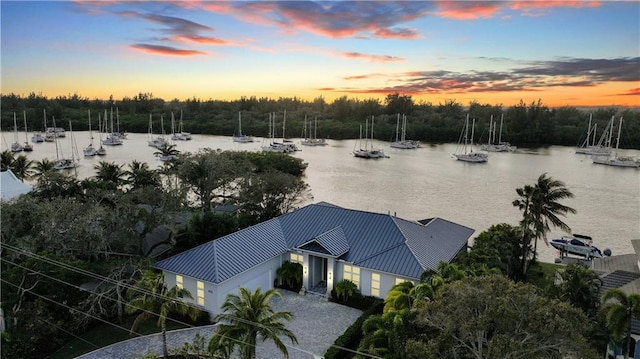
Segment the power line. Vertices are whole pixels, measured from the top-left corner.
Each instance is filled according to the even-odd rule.
[[[58,261],[6,244],[2,245],[15,252],[23,254],[35,259],[64,268],[65,269],[81,274],[113,284],[119,285],[125,288],[135,290],[156,296],[160,298],[174,300],[175,298],[168,297],[137,286],[119,282],[108,277],[102,276],[86,270],[69,265],[63,262]],[[330,347],[334,347],[338,349],[351,352],[372,358],[381,358],[376,356],[358,351],[338,346],[332,344]],[[237,320],[239,322],[263,328],[267,328],[260,323],[237,317],[230,316],[230,318]],[[313,355],[313,353],[297,347],[283,343],[285,347]],[[249,345],[253,345],[230,337],[224,336],[223,337],[242,344]],[[173,321],[193,328],[195,326],[172,319],[166,318]],[[114,324],[83,312],[84,314],[110,324]],[[59,280],[44,274],[34,271],[34,272],[54,280]],[[70,283],[64,283],[82,290],[82,288]],[[159,316],[159,314],[149,311],[153,315]],[[17,265],[25,269],[33,271],[33,270]],[[2,259],[16,265],[18,264]],[[13,283],[6,282],[16,287]],[[88,291],[94,294],[99,294],[90,291]],[[142,334],[135,333],[139,336]],[[76,309],[70,308],[71,309],[77,311]],[[30,293],[37,294],[30,291]],[[184,303],[189,305],[191,303]],[[136,308],[142,310],[141,308]],[[116,300],[111,298],[109,299]]]

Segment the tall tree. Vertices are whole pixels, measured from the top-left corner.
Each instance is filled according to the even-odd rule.
[[[54,165],[56,164],[52,161],[51,161],[46,158],[43,159],[34,163],[33,168],[34,171],[33,176],[35,177],[39,177],[50,171],[54,170]]]
[[[293,314],[289,312],[275,312],[270,304],[271,299],[281,295],[274,288],[263,292],[258,288],[253,294],[245,288],[240,288],[240,295],[229,294],[221,308],[223,312],[213,319],[220,323],[216,332],[212,337],[209,343],[209,351],[212,356],[223,355],[228,358],[235,348],[238,347],[242,359],[252,359],[256,357],[256,347],[259,336],[262,341],[272,341],[284,356],[288,359],[288,349],[280,337],[285,335],[293,344],[297,344],[297,339],[293,332],[286,327],[283,321],[289,321],[293,319]]]
[[[564,231],[570,232],[570,227],[560,219],[560,216],[565,216],[569,213],[576,213],[576,210],[560,203],[559,201],[565,199],[573,197],[573,193],[566,187],[564,182],[548,177],[546,173],[542,173],[534,185],[526,185],[515,190],[520,198],[513,201],[513,205],[521,210],[523,214],[523,218],[521,224],[523,239],[521,248],[522,250],[522,273],[526,276],[530,252],[528,251],[533,240],[532,259],[535,261],[537,254],[537,243],[538,239],[544,239],[546,244],[546,235],[551,229],[550,225],[554,227],[558,227]]]
[[[607,325],[612,332],[613,338],[616,342],[624,342],[623,349],[624,358],[628,359],[631,343],[630,337],[631,333],[631,318],[640,319],[640,293],[633,293],[628,295],[619,288],[611,288],[605,292],[602,298],[602,303],[601,311],[606,317]]]
[[[166,338],[166,321],[168,316],[172,313],[176,313],[189,316],[192,320],[196,319],[199,313],[199,309],[182,301],[182,297],[192,299],[192,296],[188,290],[175,286],[170,289],[166,286],[163,276],[148,270],[139,281],[137,281],[134,287],[130,287],[127,293],[129,300],[125,310],[129,313],[133,313],[140,312],[134,321],[131,330],[133,331],[144,321],[153,317],[158,317],[157,325],[161,328],[162,332],[163,357],[167,358],[168,354]]]

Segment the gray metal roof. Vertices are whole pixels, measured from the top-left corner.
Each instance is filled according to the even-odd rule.
[[[436,217],[425,224],[383,214],[347,209],[322,202],[318,204],[312,204],[295,211],[215,240],[156,263],[157,268],[197,278],[215,283],[219,283],[278,255],[297,248],[312,250],[317,253],[326,253],[364,268],[417,279],[425,269],[436,269],[439,261],[449,262],[466,244],[474,230]]]
[[[298,248],[318,251],[329,254],[334,257],[339,257],[348,252],[350,247],[341,226],[339,226],[321,234],[310,241],[302,245],[297,247]],[[315,243],[325,250],[321,251],[317,249],[313,249],[308,245]]]

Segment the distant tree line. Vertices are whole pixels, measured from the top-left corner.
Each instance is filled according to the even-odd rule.
[[[164,130],[169,134],[172,112],[177,122],[182,115],[185,131],[198,134],[231,135],[237,130],[239,113],[241,113],[243,133],[255,136],[269,136],[269,114],[275,114],[275,137],[281,137],[286,115],[286,137],[302,137],[305,117],[311,128],[314,121],[318,120],[317,136],[322,138],[343,139],[358,138],[360,126],[368,119],[375,118],[375,139],[390,141],[395,137],[398,114],[406,114],[408,123],[406,133],[408,138],[428,143],[457,142],[466,116],[476,119],[475,142],[488,142],[489,125],[492,115],[498,126],[503,116],[502,139],[521,146],[576,145],[582,142],[587,132],[590,115],[597,126],[598,138],[612,116],[624,118],[620,147],[640,149],[640,113],[638,109],[607,107],[589,110],[572,107],[549,108],[540,100],[529,103],[522,102],[512,106],[482,104],[473,100],[468,106],[451,99],[438,104],[414,100],[410,95],[388,94],[384,100],[341,97],[328,103],[322,96],[309,101],[294,97],[267,98],[251,96],[229,101],[193,98],[182,100],[175,99],[168,101],[155,97],[150,93],[139,93],[133,97],[93,99],[76,94],[51,98],[31,92],[27,97],[14,94],[2,94],[2,130],[9,131],[13,126],[13,112],[17,113],[22,131],[22,112],[26,111],[28,130],[42,130],[45,110],[49,125],[55,117],[58,126],[67,127],[70,120],[74,130],[88,130],[88,111],[91,110],[93,127],[96,127],[98,114],[109,119],[118,116],[121,131],[147,133],[150,113],[153,119],[155,132],[160,133],[160,116],[164,117]]]

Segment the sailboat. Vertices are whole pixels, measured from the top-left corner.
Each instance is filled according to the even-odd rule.
[[[457,151],[453,156],[458,160],[467,162],[476,163],[483,163],[488,162],[488,155],[484,153],[476,152],[473,151],[473,142],[475,123],[475,117],[472,122],[471,135],[470,139],[468,136],[469,122],[469,114],[467,114],[464,127],[461,133]]]
[[[44,127],[45,131],[44,134],[44,138],[45,142],[54,142],[55,140],[58,136],[53,132],[49,131],[49,127],[47,127],[46,113],[46,109],[43,109],[44,123]]]
[[[614,155],[606,158],[604,158],[593,156],[593,164],[600,164],[612,166],[623,167],[640,168],[640,161],[639,161],[632,157],[618,155],[618,151],[622,126],[623,119],[621,116],[618,130]]]
[[[28,152],[29,152],[33,151],[33,147],[28,141],[28,134],[26,116],[26,111],[23,111],[23,116],[25,132],[25,141],[23,147],[23,151]]]
[[[114,133],[113,113],[113,109],[111,109],[111,125],[109,133],[104,140],[101,141],[102,145],[111,146],[115,146],[124,144],[119,134],[115,132]],[[105,127],[107,127],[107,111],[105,108]]]
[[[54,141],[56,145],[56,150],[57,160],[54,164],[53,168],[57,170],[61,170],[70,169],[77,167],[79,159],[77,161],[75,157],[76,148],[71,125],[71,121],[69,121],[69,130],[71,134],[71,154],[72,152],[71,158],[65,158],[62,154],[62,150],[59,148],[57,139]],[[54,129],[55,127],[55,118],[53,118]]]
[[[242,133],[241,120],[241,112],[239,112],[238,121],[238,132],[237,136],[234,132],[233,139],[234,142],[243,143],[249,143],[254,141],[252,137]]]
[[[495,135],[497,127],[497,123],[493,119],[493,115],[491,115],[490,120],[488,143],[479,147],[483,150],[489,152],[514,152],[517,148],[516,146],[512,146],[509,142],[502,141],[502,132],[504,119],[504,115],[502,113],[501,118],[498,140],[495,144]]]
[[[303,131],[303,135],[304,139],[299,143],[306,146],[323,146],[328,145],[327,141],[324,138],[320,139],[317,138],[317,117],[315,118],[313,136],[309,135],[311,131],[307,131],[307,116],[305,115]]]
[[[40,143],[45,142],[45,137],[42,133],[38,132],[34,132],[32,136],[31,141],[34,143]],[[44,127],[46,130],[46,114],[45,112],[45,118]]]
[[[587,132],[587,138],[580,148],[576,149],[576,154],[585,154],[593,156],[609,156],[611,153],[611,144],[612,134],[615,118],[613,115],[607,126],[603,132],[597,144],[595,142],[597,124],[594,124],[593,131],[593,140],[589,146],[590,129]],[[589,126],[591,125],[591,115],[590,117]]]
[[[87,157],[89,157],[97,155],[97,151],[93,145],[93,138],[91,126],[91,119],[90,110],[88,110],[89,125],[90,143],[88,146],[83,149],[83,155]]]
[[[98,113],[98,126],[99,140],[100,146],[96,151],[96,155],[100,156],[104,156],[107,154],[106,150],[102,145],[102,135],[101,137],[102,131],[102,125],[100,115],[100,113]]]
[[[172,111],[172,135],[171,139],[174,140],[187,141],[192,139],[192,137],[190,133],[186,132],[183,131],[183,121],[182,110],[181,110],[179,123],[178,124],[178,132],[174,132],[174,115]]]
[[[19,142],[18,138],[18,134],[16,118],[16,114],[14,111],[14,141],[11,145],[11,149],[10,147],[11,152],[21,152],[23,151],[23,147]]]
[[[396,130],[395,141],[390,144],[391,148],[408,149],[414,149],[419,147],[419,142],[415,140],[406,140],[406,130],[407,120],[406,115],[402,114],[402,125],[400,129],[400,114],[398,113],[397,117]]]
[[[268,152],[291,153],[299,150],[295,144],[290,140],[285,139],[286,119],[286,109],[283,118],[283,131],[282,142],[275,142],[275,114],[270,114],[269,119],[269,145],[263,145],[262,148],[264,152]]]
[[[359,141],[355,143],[360,149],[354,149],[353,153],[355,157],[362,158],[370,159],[385,158],[389,158],[382,149],[375,148],[373,147],[374,131],[373,132],[374,124],[374,116],[372,116],[371,127],[371,137],[369,140],[368,131],[368,119],[365,120],[365,126],[364,147],[361,140],[363,140],[362,133],[362,126],[360,126],[360,136]]]
[[[154,138],[153,129],[152,115],[150,113],[149,122],[149,136],[148,145],[155,148],[160,148],[166,145],[167,143],[166,139],[164,137],[163,119],[163,115],[161,115],[161,127],[163,128],[162,133],[162,135],[155,137]]]

